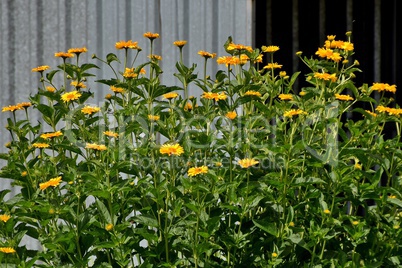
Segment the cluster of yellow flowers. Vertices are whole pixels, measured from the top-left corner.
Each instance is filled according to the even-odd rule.
[[[388,113],[388,115],[401,115],[402,113],[402,109],[398,108],[394,108],[386,107],[382,105],[380,105],[376,108],[376,112],[377,111],[381,113]]]
[[[17,110],[21,110],[26,109],[26,108],[31,106],[32,104],[29,102],[21,102],[23,103],[19,103],[15,105],[12,105],[6,106],[2,108],[2,112],[4,112],[8,111],[13,112]]]

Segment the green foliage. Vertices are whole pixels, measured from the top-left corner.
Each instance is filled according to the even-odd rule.
[[[260,50],[234,44],[230,37],[224,46],[230,57],[218,59],[218,63],[227,65],[226,71],[218,70],[213,81],[205,72],[207,61],[215,55],[205,53],[204,77],[198,78],[196,65],[187,68],[180,59],[175,76],[183,86],[169,86],[161,84],[159,76],[162,72],[157,56],[132,68],[127,68],[127,55],[133,50],[140,51],[135,42],[119,42],[125,53],[123,60],[111,52],[105,60],[92,56],[113,70],[115,77],[94,79],[99,83],[109,86],[111,90],[99,106],[88,105],[93,95],[86,85],[98,66],[93,63],[79,64],[79,52],[75,65],[65,58],[57,70],[39,71],[42,85],[28,103],[5,107],[2,111],[13,113],[6,123],[11,141],[6,145],[9,153],[0,155],[7,163],[1,170],[0,177],[11,179],[13,186],[22,189],[15,197],[9,197],[9,190],[0,191],[0,262],[10,267],[394,267],[400,266],[402,253],[399,243],[401,239],[402,195],[400,126],[402,109],[390,108],[395,86],[381,83],[357,87],[353,81],[359,62],[349,63],[354,49],[349,42],[334,40],[330,36],[316,57],[299,57],[312,71],[306,75],[306,83],[299,92],[294,87],[300,72],[289,75],[276,69],[281,67],[273,61],[277,47],[262,47],[269,64],[262,68],[257,68],[262,55]],[[20,243],[25,238],[36,239],[40,245],[40,250],[28,249]],[[202,96],[188,97],[189,83],[201,89]],[[386,138],[383,132],[389,126],[395,126],[396,137]],[[39,122],[30,118],[32,108],[42,116]],[[63,85],[54,85],[56,75],[63,75]]]

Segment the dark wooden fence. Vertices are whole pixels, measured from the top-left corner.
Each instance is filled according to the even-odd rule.
[[[290,73],[298,70],[307,71],[295,55],[295,51],[303,51],[304,55],[313,55],[317,49],[323,45],[327,35],[336,35],[337,39],[346,40],[346,31],[352,31],[352,41],[355,46],[356,53],[354,57],[359,61],[363,73],[358,74],[356,84],[366,83],[370,85],[374,82],[381,82],[397,85],[396,101],[402,106],[402,87],[401,52],[402,46],[401,42],[402,28],[402,0],[339,0],[335,1],[321,0],[255,0],[255,46],[260,47],[264,45],[278,45],[281,49],[275,56],[277,61],[284,65],[283,69]]]

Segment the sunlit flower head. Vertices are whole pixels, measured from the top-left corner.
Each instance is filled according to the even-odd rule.
[[[286,71],[280,71],[279,74],[280,77],[286,77],[287,74]]]
[[[198,167],[193,167],[188,170],[188,176],[192,177],[200,174],[204,174],[208,173],[208,167],[206,166],[202,166]]]
[[[52,86],[46,86],[46,90],[49,92],[54,93],[56,90],[57,89]]]
[[[21,171],[21,176],[24,177],[25,177],[29,174],[28,173],[27,171],[23,171],[22,173]]]
[[[82,94],[79,92],[75,90],[75,91],[64,93],[61,97],[61,99],[65,102],[73,101],[74,100],[78,100],[81,96]]]
[[[234,119],[238,116],[237,115],[236,111],[230,111],[226,113],[225,116],[226,117],[229,119],[233,120]]]
[[[62,136],[63,135],[61,131],[55,131],[57,132],[45,133],[40,135],[41,138],[44,139],[50,139],[56,137]]]
[[[70,83],[70,85],[75,87],[76,88],[86,88],[86,86],[83,82],[73,81]]]
[[[354,50],[354,46],[353,43],[347,42],[343,42],[343,43],[340,48],[346,51],[352,51]]]
[[[245,91],[244,96],[253,96],[260,97],[262,96],[260,92],[252,90],[250,90],[246,92]]]
[[[263,52],[272,53],[273,53],[279,50],[280,49],[279,46],[274,46],[270,45],[272,46],[262,46],[261,48]]]
[[[187,102],[184,107],[184,110],[187,111],[191,111],[193,108],[193,106],[191,102]]]
[[[392,93],[396,93],[396,85],[390,85],[387,83],[373,83],[371,90],[382,92],[380,91],[387,91]]]
[[[160,116],[156,115],[150,115],[152,114],[148,115],[148,119],[151,121],[156,121],[160,119]]]
[[[388,113],[388,115],[401,115],[402,113],[402,109],[398,108],[393,108],[387,107],[380,105],[376,108],[376,112],[377,111],[381,113]]]
[[[14,249],[11,247],[0,247],[0,252],[8,254],[12,254],[16,252],[15,249]]]
[[[244,158],[246,159],[242,159],[238,161],[238,164],[243,168],[247,168],[255,165],[259,163],[260,162],[254,159],[248,158]]]
[[[253,50],[251,46],[246,46],[241,44],[237,44],[231,43],[227,46],[227,50],[236,50],[240,51],[244,50],[247,51],[252,52]]]
[[[240,63],[240,59],[238,57],[234,56],[222,56],[224,57],[220,57],[217,59],[217,63],[220,64],[225,64],[227,68],[230,65],[236,65]]]
[[[85,107],[81,109],[81,112],[85,114],[91,115],[92,114],[100,111],[100,107],[85,106]]]
[[[136,74],[134,68],[125,68],[125,70],[123,74],[123,77],[128,78],[136,78],[138,76],[137,72]]]
[[[115,47],[117,49],[137,49],[137,50],[139,49],[138,44],[138,42],[133,42],[132,40],[124,41],[123,40],[121,41],[116,42]]]
[[[278,256],[279,255],[275,252],[274,252],[271,254],[272,258],[277,258]]]
[[[87,143],[85,148],[88,149],[92,149],[100,151],[104,151],[108,149],[107,148],[104,144],[88,143]]]
[[[46,148],[50,147],[50,145],[46,143],[33,143],[32,146],[36,148]]]
[[[350,101],[354,100],[353,97],[349,96],[350,95],[335,94],[335,98],[339,100],[346,101]]]
[[[105,131],[102,133],[109,137],[111,137],[118,138],[119,136],[119,134],[115,132],[111,131]]]
[[[56,52],[55,55],[55,57],[59,57],[64,59],[69,58],[75,57],[74,56],[74,54],[73,53],[63,52]]]
[[[168,92],[170,93],[163,94],[164,99],[171,99],[175,98],[179,96],[179,94],[175,92]]]
[[[44,66],[39,66],[35,68],[32,69],[32,72],[42,72],[49,69],[51,67],[47,65],[42,65]]]
[[[326,209],[322,212],[324,212],[324,214],[330,214],[332,212],[328,209]]]
[[[173,44],[178,47],[180,48],[184,47],[187,43],[187,41],[185,40],[176,40],[178,41],[174,41]]]
[[[172,144],[168,143],[161,146],[160,151],[161,154],[168,154],[169,156],[174,155],[180,156],[180,155],[184,153],[184,151],[183,147],[178,144]]]
[[[86,47],[81,47],[83,48],[72,48],[68,49],[68,53],[74,53],[78,55],[81,53],[84,53],[88,51]]]
[[[111,86],[110,85],[110,90],[114,92],[115,93],[124,93],[125,91],[125,89],[121,87]]]
[[[284,117],[291,117],[303,114],[305,114],[307,113],[300,109],[292,109],[288,111],[287,110],[284,114]]]
[[[106,231],[111,231],[113,229],[114,225],[111,223],[110,223],[106,225],[105,228]]]
[[[6,112],[8,111],[13,112],[17,110],[21,110],[24,108],[19,105],[8,105],[10,106],[6,106],[2,108],[2,112]]]
[[[278,69],[282,68],[283,65],[281,65],[277,63],[268,63],[267,65],[262,68],[267,69]]]
[[[161,36],[157,33],[156,33],[147,32],[143,34],[144,37],[149,39],[152,40],[153,40],[160,37]]]
[[[225,100],[227,97],[227,95],[223,92],[216,93],[212,92],[203,92],[202,98],[208,99],[212,99],[216,101],[223,100]]]
[[[1,214],[0,217],[0,221],[3,221],[5,224],[11,217],[12,216],[5,214]]]
[[[212,53],[204,51],[202,51],[202,50],[198,52],[199,55],[207,59],[211,58],[215,58],[216,57],[216,53]]]
[[[328,35],[327,38],[327,40],[331,41],[335,40],[336,35]]]
[[[322,80],[336,82],[337,80],[336,74],[334,73],[335,74],[322,73],[316,72],[315,74],[314,72],[314,77]]]
[[[60,176],[53,178],[46,182],[42,183],[39,184],[39,186],[40,190],[44,190],[51,186],[54,187],[58,186],[60,183],[62,179],[62,177]]]
[[[284,101],[289,100],[293,100],[293,95],[291,94],[281,94],[277,97],[280,97],[278,98]]]

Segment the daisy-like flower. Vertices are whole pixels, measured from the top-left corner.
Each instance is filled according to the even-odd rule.
[[[125,72],[123,73],[123,77],[128,78],[135,78],[139,75],[137,73],[136,75],[134,68],[125,68]]]
[[[191,111],[193,108],[193,106],[191,102],[187,102],[184,107],[184,110],[187,111]]]
[[[62,177],[60,176],[53,178],[46,182],[42,183],[39,184],[39,186],[40,190],[44,190],[51,186],[54,187],[58,186],[60,184]]]
[[[307,113],[300,109],[295,110],[297,109],[292,109],[288,111],[287,110],[284,114],[284,117],[291,117],[303,114],[305,114]]]
[[[12,216],[5,214],[1,214],[0,217],[0,221],[3,221],[5,224],[11,217]]]
[[[166,99],[171,99],[175,98],[179,96],[179,94],[175,92],[168,92],[170,93],[163,94],[163,97]]]
[[[50,145],[46,143],[33,143],[32,146],[36,148],[48,148]]]
[[[398,115],[402,114],[402,109],[398,108],[395,108],[385,107],[381,105],[379,105],[376,109],[376,111],[383,113],[388,113],[388,115]]]
[[[216,53],[212,53],[204,51],[202,51],[202,50],[198,52],[199,55],[207,59],[211,58],[215,58],[216,57]]]
[[[248,158],[244,158],[246,159],[242,159],[238,161],[238,164],[243,168],[247,168],[255,165],[259,163],[260,162],[254,159]]]
[[[110,223],[106,225],[105,228],[106,231],[111,231],[113,229],[114,225],[111,223]]]
[[[46,89],[47,91],[52,93],[56,91],[56,88],[55,88],[51,86],[46,86]]]
[[[116,42],[115,46],[117,50],[118,49],[138,49],[136,50],[141,49],[138,46],[138,42],[134,42],[131,40],[127,40],[129,41],[122,41]]]
[[[151,121],[156,121],[160,119],[160,116],[156,115],[148,115],[148,119]]]
[[[206,166],[202,166],[198,167],[194,167],[189,169],[188,172],[188,176],[192,176],[191,177],[201,174],[205,174],[208,173],[208,167]]]
[[[152,59],[150,60],[155,60],[159,61],[162,60],[162,57],[158,55],[152,54],[153,55],[149,55],[148,58]]]
[[[218,58],[217,61],[218,64],[225,64],[227,68],[230,65],[235,65],[240,64],[240,59],[238,57],[234,56],[223,56]]]
[[[323,212],[323,213],[328,215],[329,214],[332,212],[328,209],[325,209]]]
[[[244,46],[246,45],[238,44],[230,43],[227,48],[227,50],[240,50],[238,51],[245,50],[250,52],[254,51],[253,50],[251,46]]]
[[[72,48],[68,49],[68,53],[73,53],[77,55],[82,54],[80,53],[84,53],[88,51],[86,47],[81,47],[83,48]]]
[[[245,91],[244,96],[253,96],[260,97],[262,96],[260,92],[251,90],[250,90],[246,92]]]
[[[55,57],[59,57],[64,59],[69,58],[73,58],[74,56],[74,54],[73,53],[63,52],[56,52],[55,55]]]
[[[382,91],[387,91],[393,93],[397,92],[396,91],[396,85],[390,85],[387,83],[373,83],[372,87],[371,88],[372,90],[381,92]]]
[[[287,75],[286,71],[280,71],[279,74],[280,77],[286,77]]]
[[[19,107],[26,109],[28,107],[32,106],[32,103],[30,102],[21,102],[23,103],[18,103],[17,106],[21,106]]]
[[[237,115],[236,111],[230,111],[226,113],[225,116],[226,117],[229,119],[233,120],[234,119],[238,116]]]
[[[2,112],[6,112],[8,111],[13,112],[17,110],[21,110],[24,108],[18,105],[8,105],[10,106],[6,106],[2,108]]]
[[[92,114],[100,111],[100,108],[99,107],[85,106],[85,107],[81,109],[81,112],[85,114],[91,115]]]
[[[85,148],[88,149],[92,149],[96,150],[101,151],[107,150],[107,147],[105,145],[101,144],[100,145],[95,143],[87,143]]]
[[[103,134],[105,134],[107,136],[117,138],[119,137],[119,134],[111,131],[104,131]]]
[[[353,43],[347,42],[343,42],[342,46],[340,48],[346,51],[352,51],[354,50],[354,46]]]
[[[54,137],[58,137],[63,135],[61,131],[55,131],[57,132],[45,133],[40,135],[41,138],[46,139],[50,139]]]
[[[174,41],[173,44],[178,47],[180,48],[184,47],[187,43],[187,41],[185,40],[176,40],[178,41]]]
[[[270,45],[272,46],[262,46],[261,48],[263,52],[272,53],[273,53],[279,50],[280,49],[279,46],[274,46]]]
[[[61,99],[65,102],[73,101],[74,100],[78,100],[81,96],[82,94],[79,92],[75,90],[75,91],[64,93],[61,97]]]
[[[177,155],[179,156],[184,153],[184,151],[183,147],[178,144],[172,144],[168,143],[161,146],[160,151],[161,154],[168,154],[169,156],[173,155]]]
[[[7,254],[11,254],[16,252],[15,249],[14,249],[11,247],[0,247],[0,252],[6,253]]]
[[[314,72],[314,77],[320,79],[327,81],[329,81],[336,82],[337,80],[336,74],[334,73],[335,74],[322,73],[316,72],[315,74]]]
[[[147,32],[143,34],[144,37],[149,39],[152,40],[153,40],[160,37],[161,36],[157,33],[156,33]]]
[[[78,88],[86,88],[86,85],[84,83],[76,81],[72,81],[70,85],[75,87]]]
[[[293,100],[293,95],[291,94],[280,94],[278,97],[282,100],[284,101],[287,100]]]
[[[39,66],[35,68],[32,69],[32,72],[40,72],[40,73],[44,71],[49,69],[51,67],[47,65],[42,65],[44,66]]]
[[[224,100],[228,97],[227,96],[224,92],[215,93],[211,92],[204,92],[202,96],[202,98],[208,99],[212,99],[216,101],[223,100]]]
[[[262,68],[265,69],[278,69],[282,68],[283,65],[281,65],[277,63],[268,63],[267,65]]]
[[[115,93],[124,93],[125,91],[125,89],[120,87],[112,86],[110,86],[110,90],[111,90]]]
[[[339,100],[346,101],[350,101],[354,100],[354,98],[348,95],[336,94],[335,93],[335,98]]]

